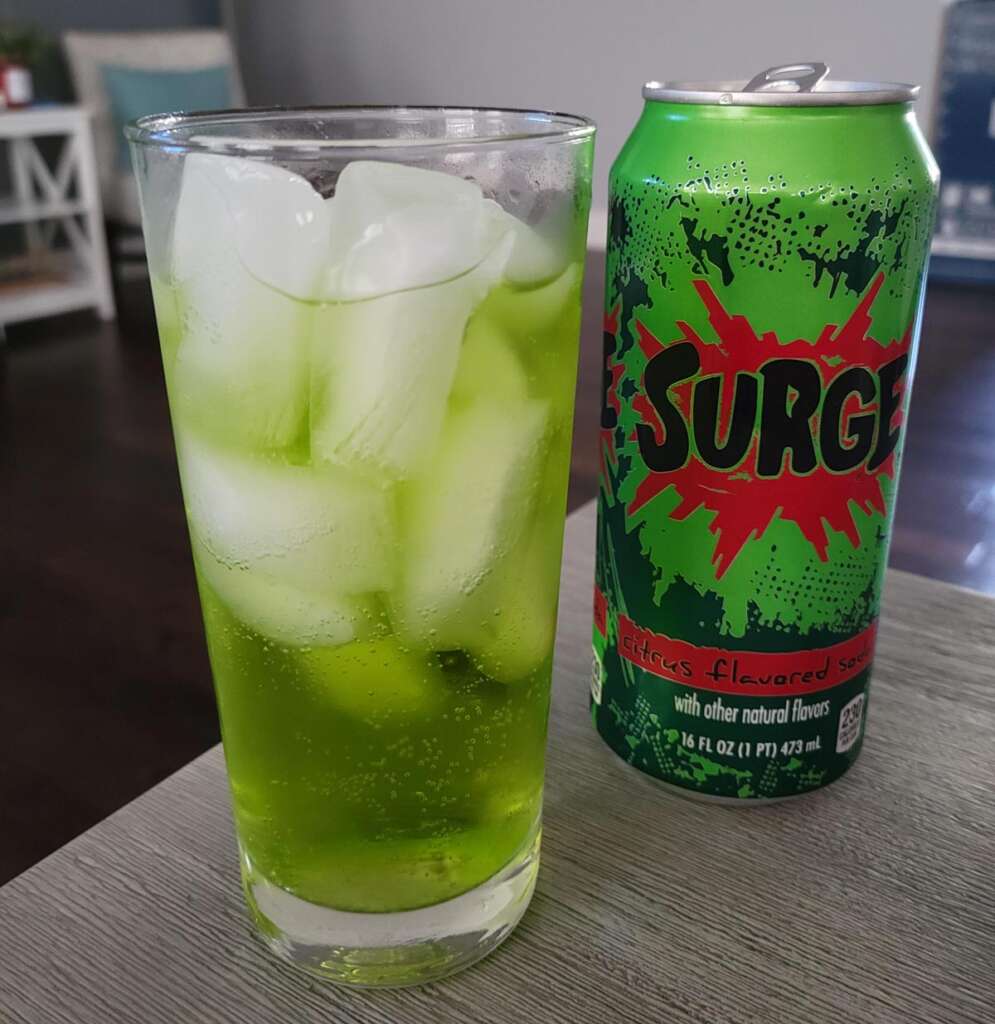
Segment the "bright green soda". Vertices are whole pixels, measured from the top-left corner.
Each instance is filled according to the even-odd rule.
[[[302,299],[251,280],[251,309],[236,298],[245,268],[222,267],[209,282],[177,273],[154,284],[171,411],[245,872],[311,903],[347,911],[400,911],[434,904],[479,886],[537,840],[577,357],[583,239],[574,251],[527,274],[495,269],[493,256],[452,279],[391,295],[346,302]],[[384,337],[396,330],[407,345],[424,343],[427,355],[399,368],[409,351],[387,351]],[[228,341],[239,358],[226,363]]]

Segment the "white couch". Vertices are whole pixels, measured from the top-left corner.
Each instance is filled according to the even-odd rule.
[[[110,65],[148,70],[196,70],[224,65],[229,67],[233,106],[245,105],[244,90],[233,45],[227,31],[210,29],[107,33],[69,32],[62,37],[67,60],[78,101],[92,111],[94,139],[104,212],[107,219],[121,225],[140,226],[141,220],[135,180],[133,174],[119,166],[117,130],[104,86],[102,65]]]

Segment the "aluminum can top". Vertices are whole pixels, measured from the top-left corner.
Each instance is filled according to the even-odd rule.
[[[788,107],[888,105],[914,102],[919,93],[919,86],[903,83],[829,79],[829,66],[820,62],[799,62],[765,69],[746,82],[736,81],[652,81],[645,84],[641,93],[646,100],[661,102],[702,105]]]

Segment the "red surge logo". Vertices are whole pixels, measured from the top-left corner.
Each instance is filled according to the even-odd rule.
[[[878,475],[894,475],[894,453],[899,440],[911,325],[902,338],[883,346],[870,335],[871,309],[885,279],[879,275],[843,326],[826,325],[814,340],[796,339],[782,343],[773,331],[758,335],[745,316],[728,313],[706,280],[693,282],[719,343],[709,345],[684,321],[676,322],[681,336],[666,346],[637,322],[640,345],[648,360],[640,388],[631,405],[641,418],[633,435],[648,473],[627,508],[630,515],[673,484],[681,499],[670,518],[683,521],[701,507],[715,513],[709,528],[716,538],[712,561],[721,578],[749,540],[761,536],[775,516],[795,523],[823,561],[827,560],[828,528],[844,534],[856,548],[861,542],[852,506],[867,512],[887,513]],[[617,379],[609,363],[611,391]]]

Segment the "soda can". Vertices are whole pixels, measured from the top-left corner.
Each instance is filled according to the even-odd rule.
[[[840,777],[858,757],[864,732],[880,598],[919,331],[939,172],[911,111],[918,88],[901,84],[829,80],[821,63],[771,68],[748,82],[648,83],[642,117],[611,168],[591,708],[596,728],[611,748],[633,766],[692,795],[742,802],[787,798],[825,785]]]

